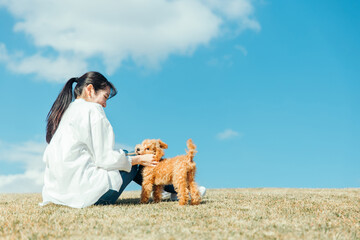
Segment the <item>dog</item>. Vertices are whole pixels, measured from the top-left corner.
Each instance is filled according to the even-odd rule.
[[[161,196],[164,185],[173,184],[178,195],[179,201],[179,205],[184,205],[188,204],[189,198],[189,191],[191,196],[191,205],[196,205],[200,204],[201,199],[195,179],[196,165],[193,159],[196,152],[196,147],[190,138],[187,142],[188,151],[186,155],[181,155],[171,158],[164,159],[164,149],[168,149],[168,145],[159,139],[146,139],[140,144],[136,145],[135,149],[135,153],[139,155],[150,154],[155,154],[154,159],[159,163],[155,166],[148,166],[143,168],[142,176],[143,176],[141,199],[141,203],[148,203],[152,190],[153,192],[153,199],[155,203],[161,202]]]

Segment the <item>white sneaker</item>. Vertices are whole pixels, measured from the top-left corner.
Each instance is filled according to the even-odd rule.
[[[206,192],[206,188],[203,186],[199,186],[198,188],[201,198],[203,198],[205,196]],[[177,193],[171,193],[170,198],[171,201],[178,201]]]
[[[169,200],[171,197],[171,193],[169,192],[167,192],[163,190],[162,195],[162,200]]]
[[[203,186],[199,186],[198,188],[201,198],[203,198],[205,196],[206,192],[206,188]]]

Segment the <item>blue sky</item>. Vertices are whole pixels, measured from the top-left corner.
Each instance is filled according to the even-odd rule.
[[[46,115],[66,80],[90,70],[102,72],[118,88],[119,94],[108,102],[106,113],[115,131],[117,146],[130,149],[146,138],[160,138],[170,146],[165,155],[169,157],[184,153],[186,140],[191,137],[199,149],[195,159],[198,167],[197,182],[209,188],[285,187],[306,188],[343,188],[360,186],[360,58],[360,32],[359,1],[255,1],[241,0],[175,1],[155,0],[151,4],[146,1],[110,1],[105,6],[95,1],[91,5],[66,2],[48,4],[49,1],[40,0],[30,4],[23,0],[15,2],[0,0],[0,73],[2,110],[0,129],[0,192],[41,192],[43,166],[41,159],[45,143]],[[133,184],[128,189],[140,189]]]

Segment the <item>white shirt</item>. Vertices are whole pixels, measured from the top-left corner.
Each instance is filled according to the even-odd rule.
[[[51,141],[48,145],[44,153],[43,160],[46,165],[44,179],[44,185],[42,193],[43,201],[41,205],[45,205],[50,202],[76,208],[83,208],[94,204],[105,193],[110,189],[118,191],[122,184],[122,180],[119,170],[130,172],[132,166],[130,157],[127,157],[123,150],[117,151],[113,150],[115,142],[114,133],[112,127],[109,122],[101,105],[96,103],[86,101],[82,99],[77,99],[71,103],[65,112],[55,133]]]

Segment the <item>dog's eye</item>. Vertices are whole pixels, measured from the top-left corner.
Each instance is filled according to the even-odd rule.
[[[146,150],[150,150],[150,148],[146,148]]]

